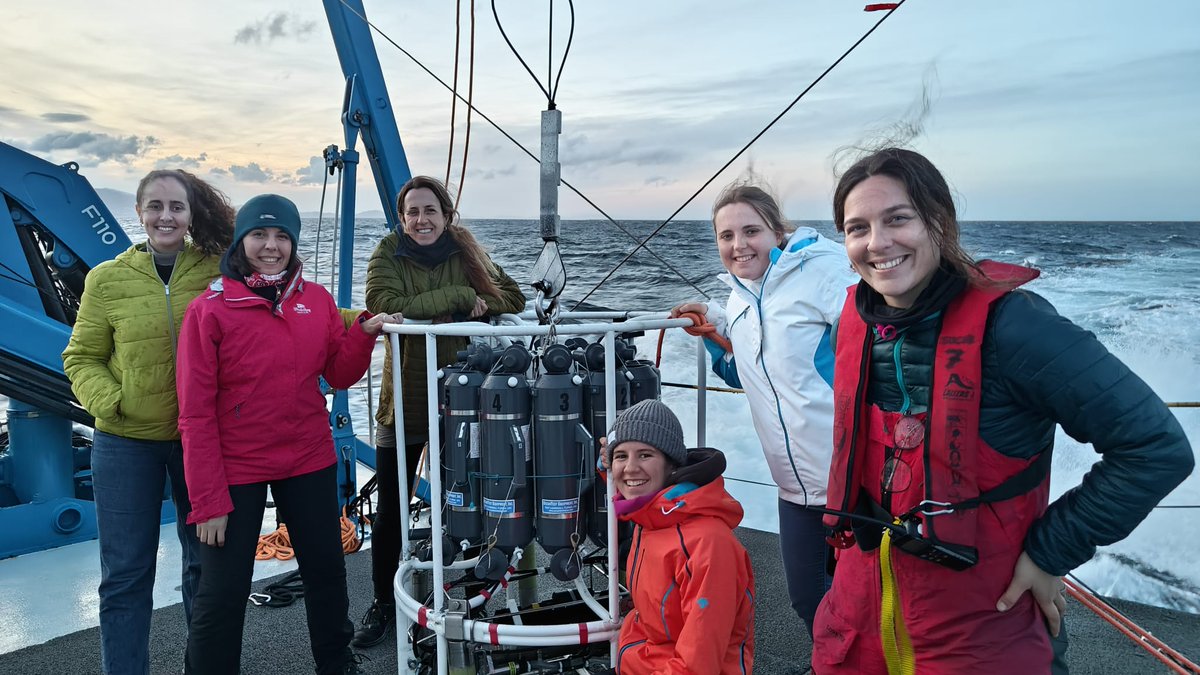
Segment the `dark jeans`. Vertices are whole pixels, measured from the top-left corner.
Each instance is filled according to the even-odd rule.
[[[832,580],[826,569],[826,552],[827,546],[821,513],[807,509],[799,505],[779,499],[779,529],[781,552],[790,601],[795,612],[804,622],[811,639],[813,632],[813,621],[818,606],[825,593],[829,590]]]
[[[149,638],[164,489],[168,479],[177,513],[176,529],[182,551],[182,596],[186,620],[190,622],[194,595],[199,577],[198,543],[194,527],[185,525],[190,506],[183,471],[182,447],[179,441],[140,440],[95,431],[91,456],[101,567],[101,581],[99,587],[102,672],[108,675],[149,674]]]
[[[280,520],[286,524],[303,582],[304,599],[311,647],[318,673],[340,673],[351,657],[349,645],[354,629],[349,619],[344,556],[340,539],[339,508],[336,483],[337,467],[333,465],[325,469],[287,479],[229,487],[234,509],[229,515],[223,548],[200,544],[201,572],[186,653],[186,673],[205,675],[226,675],[239,673],[245,613],[269,484]]]
[[[399,475],[397,469],[398,460],[396,447],[378,446],[376,450],[376,475],[378,491],[371,537],[372,565],[372,575],[375,599],[389,604],[394,602],[393,581],[398,568],[401,551],[401,528]],[[416,470],[424,443],[406,446],[406,465],[409,489],[413,487]]]

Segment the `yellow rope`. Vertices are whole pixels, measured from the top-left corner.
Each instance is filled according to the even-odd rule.
[[[883,649],[889,675],[915,675],[915,665],[912,644],[904,623],[902,607],[890,561],[891,531],[885,529],[880,550],[880,565],[882,581],[882,595],[880,629]]]

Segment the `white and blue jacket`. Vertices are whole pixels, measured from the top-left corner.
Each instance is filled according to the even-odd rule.
[[[753,422],[781,499],[800,505],[825,505],[827,479],[832,454],[834,353],[830,341],[831,328],[842,312],[847,288],[859,281],[852,270],[843,246],[820,235],[812,228],[800,227],[789,237],[785,249],[772,250],[771,263],[761,279],[749,282],[724,273],[720,278],[733,288],[725,308],[709,302],[707,320],[734,345],[731,355],[710,341],[705,342],[713,359],[713,370],[730,385],[744,388],[749,401]]]

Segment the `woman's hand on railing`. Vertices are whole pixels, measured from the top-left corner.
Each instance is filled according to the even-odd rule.
[[[364,332],[369,335],[376,336],[381,332],[383,325],[388,323],[397,324],[403,323],[404,319],[402,314],[398,312],[397,313],[387,314],[382,313],[374,315],[364,321],[361,325]]]
[[[685,313],[695,313],[703,316],[707,314],[708,307],[706,303],[700,302],[689,302],[678,305],[670,310],[669,318],[678,318]]]

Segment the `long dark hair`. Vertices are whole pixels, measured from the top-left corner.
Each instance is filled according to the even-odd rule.
[[[833,200],[834,222],[838,232],[844,232],[845,202],[850,192],[859,184],[868,178],[878,175],[888,176],[903,184],[914,208],[928,229],[931,238],[941,257],[943,267],[955,274],[974,281],[982,274],[973,258],[962,248],[955,207],[949,186],[940,171],[923,155],[907,149],[890,147],[873,152],[855,162],[840,178],[835,190]]]
[[[136,203],[140,205],[146,187],[153,181],[164,178],[174,179],[184,187],[192,214],[192,221],[187,232],[196,248],[206,256],[221,255],[231,246],[236,212],[223,192],[194,175],[181,169],[160,169],[151,171],[139,182],[136,192]]]
[[[477,292],[498,298],[502,294],[494,279],[498,276],[497,269],[484,248],[467,228],[463,226],[448,189],[442,182],[431,176],[413,176],[399,191],[396,202],[397,215],[402,223],[404,218],[404,200],[407,194],[416,189],[430,189],[438,201],[446,223],[446,231],[454,240],[463,254],[464,267],[470,284]]]

